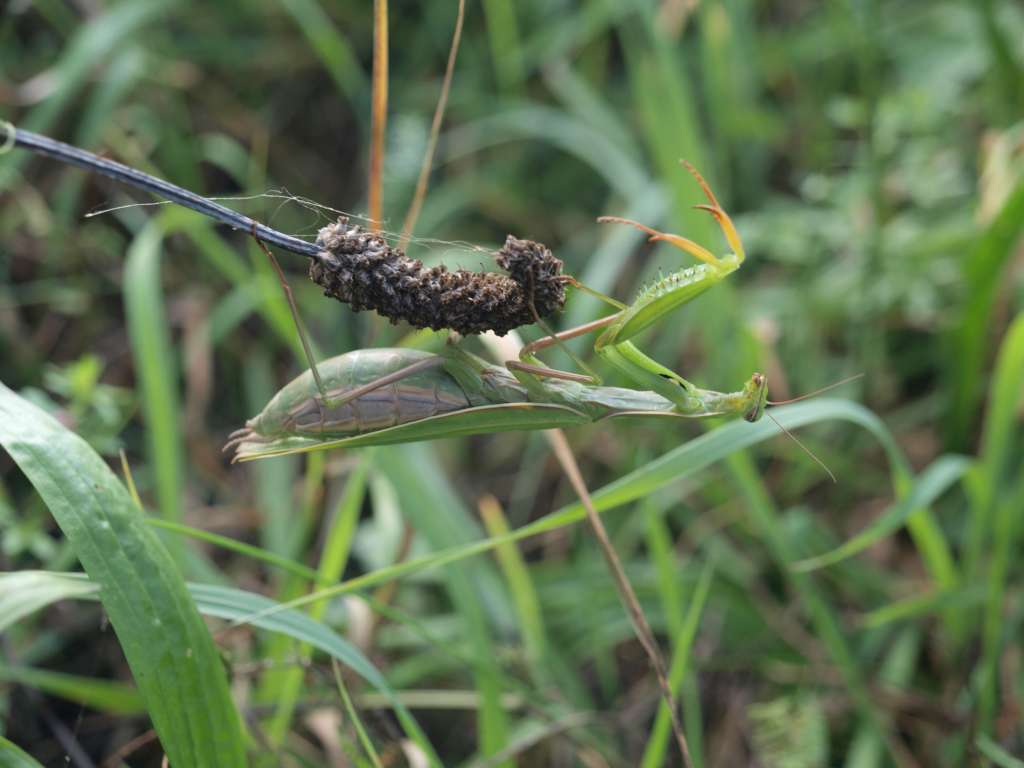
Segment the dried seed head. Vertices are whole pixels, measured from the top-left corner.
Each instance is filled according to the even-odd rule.
[[[497,263],[510,274],[448,270],[445,266],[428,267],[392,247],[380,236],[351,225],[343,218],[321,230],[317,242],[320,251],[310,264],[310,278],[324,289],[325,294],[348,304],[356,311],[371,309],[395,322],[403,320],[417,328],[450,329],[464,335],[492,331],[500,336],[517,327],[536,322],[530,300],[541,319],[562,308],[566,292],[560,276],[562,264],[544,245],[510,236],[496,256]]]

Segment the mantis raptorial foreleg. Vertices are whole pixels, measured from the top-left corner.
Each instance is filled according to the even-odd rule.
[[[677,404],[682,411],[693,412],[707,406],[703,399],[702,391],[675,372],[649,357],[631,342],[633,337],[683,304],[693,299],[737,269],[745,258],[743,246],[732,220],[722,208],[701,175],[691,165],[683,163],[696,179],[710,204],[695,206],[714,216],[734,252],[718,257],[702,246],[682,236],[664,233],[633,221],[614,217],[602,217],[598,221],[630,224],[647,233],[652,241],[668,242],[696,257],[703,263],[668,275],[643,290],[634,303],[605,318],[561,333],[524,347],[519,362],[508,365],[526,384],[526,376],[570,379],[597,383],[592,379],[541,367],[535,356],[536,352],[554,343],[604,328],[595,345],[595,352],[642,389],[656,392]],[[757,400],[764,400],[764,395],[751,384],[747,387]],[[749,414],[759,419],[761,410],[754,409]],[[752,381],[764,382],[764,376],[757,376]]]

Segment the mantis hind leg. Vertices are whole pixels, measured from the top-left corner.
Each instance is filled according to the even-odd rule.
[[[257,244],[266,255],[275,271],[283,291],[309,367],[322,400],[327,400],[326,391],[316,366],[312,349],[302,323],[294,298],[293,294],[282,269],[272,252],[257,235],[257,223],[253,221],[251,235]],[[323,417],[322,407],[320,416]]]
[[[577,374],[547,367],[537,359],[536,354],[542,350],[569,340],[600,330],[615,322],[618,318],[618,313],[556,333],[552,333],[523,347],[520,352],[518,361],[507,361],[506,366],[525,386],[530,387],[540,378],[554,378],[596,385],[601,385],[601,378],[588,369],[588,374]]]
[[[428,358],[416,362],[399,370],[381,377],[365,385],[352,389],[337,397],[330,397],[317,368],[309,341],[302,324],[292,291],[280,266],[272,252],[257,236],[254,221],[252,235],[258,245],[268,257],[277,275],[286,299],[312,375],[319,394],[319,399],[314,398],[320,413],[321,429],[326,425],[325,408],[338,407],[389,384],[396,382],[420,372],[443,365],[444,360],[440,358]]]
[[[417,361],[396,371],[382,376],[368,383],[346,391],[343,395],[335,397],[329,397],[321,391],[322,403],[328,407],[336,407],[347,403],[385,386],[402,380],[418,373],[438,367],[442,367],[446,362],[444,358],[439,356],[431,356]]]

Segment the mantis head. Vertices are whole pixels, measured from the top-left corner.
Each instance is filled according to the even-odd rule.
[[[757,422],[764,414],[768,399],[767,375],[755,372],[744,387],[744,394],[751,405],[744,414],[744,419],[750,422]]]

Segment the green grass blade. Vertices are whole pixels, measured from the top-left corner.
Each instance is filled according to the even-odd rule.
[[[893,622],[915,619],[952,608],[960,610],[972,609],[980,606],[985,602],[986,590],[980,586],[955,589],[940,589],[913,596],[884,605],[865,614],[862,622],[865,628],[871,629],[887,625]]]
[[[710,560],[704,566],[690,602],[689,608],[676,636],[669,671],[669,682],[674,694],[678,695],[679,689],[690,668],[690,655],[710,589],[714,572],[714,564]],[[653,728],[647,742],[641,763],[642,768],[656,768],[666,763],[670,731],[670,718],[667,705],[663,700],[659,707]]]
[[[0,384],[0,441],[40,494],[92,580],[100,585],[100,596],[163,746],[173,764],[195,766],[241,766],[245,761],[241,723],[231,698],[217,650],[168,551],[148,526],[125,488],[91,447],[44,412]]]
[[[182,493],[184,478],[182,439],[179,424],[181,409],[177,390],[178,374],[169,332],[160,279],[161,246],[163,233],[159,220],[149,223],[136,237],[129,251],[124,276],[125,306],[136,374],[138,378],[151,465],[154,476],[157,504],[161,516],[166,520],[180,521],[182,513]]]
[[[640,12],[643,17],[641,24],[631,17],[621,21],[623,50],[635,100],[635,113],[641,124],[644,138],[654,165],[654,175],[673,192],[674,204],[672,223],[699,243],[715,243],[717,232],[711,217],[692,211],[691,207],[699,196],[692,179],[679,165],[680,158],[688,160],[714,185],[716,174],[707,159],[708,155],[695,99],[689,82],[683,47],[677,44],[660,28],[652,6],[644,6]]]
[[[905,689],[912,678],[917,666],[921,649],[921,641],[920,632],[914,628],[906,628],[899,634],[882,663],[879,676],[879,682],[896,690]],[[844,768],[874,768],[888,764],[883,761],[883,743],[871,728],[861,727],[856,734],[850,747],[847,752]]]
[[[97,679],[36,668],[26,667],[10,667],[0,664],[0,682],[14,683],[37,689],[99,711],[119,715],[133,715],[145,712],[144,703],[137,689],[133,686],[123,683]]]
[[[209,585],[191,584],[190,589],[200,611],[205,614],[230,620],[238,624],[246,623],[273,632],[282,634],[323,651],[344,664],[385,695],[394,707],[396,715],[407,736],[416,742],[431,759],[433,765],[440,765],[440,762],[419,726],[377,668],[355,647],[324,624],[263,596],[236,589]]]
[[[791,565],[796,571],[807,572],[838,563],[862,551],[899,530],[913,514],[931,505],[966,474],[973,462],[969,457],[946,455],[935,460],[919,477],[910,492],[862,531],[829,552],[795,562]]]
[[[798,541],[788,533],[782,519],[750,456],[739,450],[729,455],[726,460],[732,478],[746,502],[747,512],[760,536],[770,551],[778,567],[786,571],[790,585],[797,596],[821,643],[840,671],[848,694],[856,705],[865,728],[880,737],[884,734],[885,724],[879,717],[870,697],[858,659],[847,637],[847,631],[827,596],[810,575],[790,570],[786,567],[796,559]],[[864,413],[876,422],[875,426],[881,430],[876,435],[883,444],[893,439],[874,415],[861,408]],[[890,459],[893,465],[899,465],[904,458],[892,441]],[[870,428],[870,419],[861,425]]]
[[[607,509],[637,500],[673,482],[698,473],[714,463],[736,452],[778,436],[779,429],[767,419],[752,424],[737,419],[684,444],[611,483],[593,495],[599,509]],[[817,423],[838,420],[851,422],[870,432],[884,449],[894,473],[906,473],[906,460],[891,434],[878,417],[859,404],[840,399],[820,398],[813,401],[775,408],[771,412],[781,425],[791,430]]]
[[[318,576],[316,571],[302,564],[259,547],[218,534],[171,521],[151,517],[146,519],[151,526],[166,530],[204,542],[274,566],[301,578],[316,581]]]
[[[508,94],[516,90],[522,79],[522,72],[519,48],[520,44],[515,5],[511,0],[483,0],[483,7],[495,76],[500,92]]]
[[[986,415],[980,455],[978,479],[972,486],[972,515],[967,534],[965,568],[968,580],[977,580],[982,564],[982,557],[990,531],[995,503],[1008,478],[1012,477],[1014,459],[1019,463],[1019,428],[1016,412],[1022,396],[1021,382],[1024,378],[1024,313],[1011,324],[1001,345],[992,382],[989,411]]]
[[[972,497],[973,504],[968,553],[969,574],[974,575],[981,566],[981,554],[988,539],[992,540],[988,552],[988,590],[982,634],[982,656],[980,664],[980,731],[991,731],[997,703],[999,678],[998,669],[1007,618],[1005,597],[1020,529],[1020,510],[1024,508],[1024,481],[1019,408],[1024,399],[1024,314],[1020,314],[1012,324],[1000,348],[994,373],[982,444],[979,479]]]
[[[332,20],[316,0],[285,0],[282,4],[291,15],[342,94],[352,101],[356,101],[368,86],[366,76],[352,47],[337,29]]]
[[[493,652],[493,643],[486,608],[491,608],[490,618],[507,620],[512,611],[497,574],[488,562],[479,562],[452,567],[445,572],[446,584],[473,651],[473,671],[481,701],[478,723],[478,750],[486,756],[494,755],[506,746],[508,740],[506,716],[500,700],[504,688],[500,666]],[[402,511],[415,531],[426,538],[433,548],[441,549],[472,540],[474,532],[479,536],[479,528],[461,504],[457,495],[447,482],[434,454],[422,444],[380,448],[378,465],[391,481],[397,491]]]
[[[350,696],[340,671],[340,665],[333,660],[332,669],[338,691],[343,701],[345,710],[357,733],[357,738],[373,768],[384,768],[381,760]]]
[[[531,669],[539,669],[544,665],[548,652],[548,641],[539,600],[527,565],[521,553],[514,544],[505,543],[497,546],[496,551],[497,559],[512,598],[518,618],[518,628],[521,635],[527,660]],[[507,520],[499,502],[493,497],[487,496],[479,502],[481,516],[490,536],[496,538],[504,537],[509,531]]]
[[[988,340],[992,327],[991,318],[997,292],[1004,279],[1004,269],[1014,253],[1014,246],[1024,229],[1024,181],[1020,181],[1007,199],[996,218],[976,243],[965,263],[965,294],[967,298],[951,341],[948,369],[951,376],[951,412],[946,424],[947,445],[961,449],[970,447],[970,436],[984,382],[983,371],[987,351],[992,348]]]
[[[977,738],[975,743],[979,751],[999,768],[1024,768],[1024,760],[1013,756],[1012,754],[998,744],[989,736],[982,734]]]
[[[0,737],[0,768],[42,768],[41,764],[36,761],[13,743],[1,736]]]
[[[0,634],[24,617],[58,600],[80,596],[87,596],[95,592],[95,586],[72,577],[60,577],[50,573],[35,571],[21,571],[13,573],[0,573]]]
[[[94,15],[89,23],[80,25],[74,37],[67,45],[64,54],[49,75],[56,86],[55,90],[21,122],[19,127],[32,131],[45,132],[51,128],[65,108],[95,73],[97,66],[110,59],[113,51],[161,13],[170,4],[162,0],[142,0],[111,7],[107,12]],[[18,171],[31,155],[25,151],[4,159],[0,167],[0,190],[6,189]]]
[[[698,474],[712,465],[739,451],[778,436],[778,429],[766,420],[752,424],[737,420],[681,445],[657,459],[592,493],[595,508],[602,513],[645,497],[673,483]],[[296,607],[316,600],[365,588],[430,568],[443,566],[493,549],[501,543],[516,541],[567,526],[584,519],[585,513],[581,505],[572,503],[504,536],[494,537],[447,548],[422,557],[377,570],[287,604],[288,607]],[[839,399],[822,398],[817,400],[777,408],[772,413],[784,427],[791,430],[816,423],[837,420],[852,422],[871,433],[883,447],[893,467],[906,471],[905,460],[891,434],[876,416],[859,404]]]
[[[378,669],[355,647],[324,624],[298,612],[289,610],[267,597],[232,588],[190,583],[186,586],[200,613],[241,623],[248,623],[271,632],[279,633],[317,648],[343,664],[380,691],[392,704],[409,737],[416,741],[427,753],[433,755],[432,749],[416,723]],[[99,590],[96,583],[79,574],[37,571],[0,574],[0,597],[26,583],[24,574],[31,574],[30,590],[35,594],[33,610],[38,610],[57,600],[70,598],[98,599]]]
[[[444,162],[451,162],[477,153],[484,149],[506,143],[526,139],[548,143],[587,164],[614,190],[627,200],[643,193],[649,184],[647,177],[638,167],[633,158],[591,125],[560,110],[541,106],[529,105],[492,114],[446,133],[444,144],[445,148],[440,154]]]
[[[670,532],[663,516],[655,506],[651,499],[641,506],[646,525],[646,534],[645,539],[649,558],[653,561],[656,572],[659,598],[669,631],[674,635],[681,630],[684,620],[684,604],[676,572],[679,567]]]
[[[369,461],[364,459],[352,474],[335,511],[318,568],[310,580],[315,584],[335,583],[341,576],[347,563],[360,509],[364,500]],[[305,670],[300,666],[285,669],[277,681],[276,706],[274,716],[267,729],[271,743],[280,744],[286,734],[301,693]],[[309,616],[315,620],[321,620],[329,604],[325,601],[309,606]],[[303,658],[308,655],[310,648],[304,643],[296,652]]]

